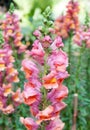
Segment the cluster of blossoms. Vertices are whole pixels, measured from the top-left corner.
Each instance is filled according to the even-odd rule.
[[[85,43],[86,47],[89,48],[90,48],[90,27],[88,30],[87,28],[83,26],[83,27],[78,30],[75,34],[73,38],[74,42],[75,43],[80,46],[82,46],[83,43]]]
[[[22,39],[22,35],[20,31],[19,20],[18,16],[12,12],[8,12],[5,19],[1,21],[1,25],[0,27],[2,31],[3,35],[3,38],[5,40],[1,42],[0,57],[0,111],[1,111],[6,114],[12,113],[18,105],[22,103],[23,100],[22,95],[20,88],[19,88],[16,90],[14,83],[15,83],[19,82],[18,73],[19,72],[15,69],[14,64],[16,59],[13,57],[19,53],[24,52],[26,48],[26,46],[22,44],[21,39]]]
[[[13,90],[14,88],[13,83],[17,82],[19,81],[18,77],[18,73],[16,69],[15,69],[13,64],[15,61],[13,56],[12,55],[13,52],[12,51],[9,45],[8,44],[4,44],[2,48],[1,50],[0,48],[0,112],[1,110],[4,114],[8,114],[13,112],[15,107],[20,104],[22,100],[21,101],[21,96],[20,89],[18,89],[15,93]]]
[[[8,12],[6,15],[6,19],[2,21],[1,29],[3,30],[3,35],[5,42],[6,43],[12,46],[12,49],[16,48],[14,49],[18,50],[18,53],[20,53],[25,51],[26,47],[23,43],[22,45],[21,38],[22,40],[22,35],[20,31],[19,20],[18,16],[16,14]]]
[[[55,24],[55,31],[57,34],[58,35],[62,37],[63,38],[67,38],[69,36],[69,32],[72,30],[77,31],[79,28],[79,18],[78,20],[79,7],[78,2],[75,2],[72,0],[68,3],[67,7],[67,11],[65,15],[61,16],[60,17],[56,19]]]
[[[67,71],[66,72],[66,68],[68,65],[68,59],[66,53],[60,48],[64,46],[63,42],[62,44],[62,40],[59,36],[54,38],[54,40],[49,36],[51,35],[42,35],[41,31],[40,30],[36,30],[34,33],[35,37],[36,35],[37,40],[34,41],[31,51],[27,51],[28,56],[23,60],[22,65],[22,70],[24,71],[27,81],[24,85],[24,90],[22,94],[24,99],[24,103],[30,106],[30,111],[32,115],[32,118],[26,117],[28,118],[25,118],[21,117],[20,119],[27,129],[28,130],[38,130],[36,129],[44,130],[42,129],[51,130],[62,130],[64,126],[64,124],[60,119],[59,115],[62,109],[66,107],[66,105],[63,101],[64,98],[67,97],[68,91],[67,87],[63,85],[63,83],[64,79],[68,77],[69,75]]]

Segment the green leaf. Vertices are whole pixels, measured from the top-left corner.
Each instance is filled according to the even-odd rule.
[[[12,15],[15,9],[15,7],[13,3],[12,4],[11,2],[9,11]]]

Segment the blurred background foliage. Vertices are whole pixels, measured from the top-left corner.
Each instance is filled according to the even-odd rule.
[[[53,19],[57,18],[59,16],[63,13],[64,14],[66,10],[66,6],[69,0],[0,0],[0,18],[3,18],[3,16],[5,13],[9,8],[11,2],[13,2],[15,6],[16,10],[15,11],[19,16],[20,17],[21,27],[23,35],[24,36],[23,41],[27,43],[32,44],[35,38],[33,35],[33,31],[40,25],[42,25],[42,20],[43,18],[42,14],[46,7],[49,6],[51,7],[52,11],[52,15]],[[81,62],[82,62],[81,67],[80,69],[84,71],[80,71],[79,80],[80,81],[78,86],[79,98],[79,105],[80,103],[78,110],[77,129],[78,130],[90,130],[90,85],[90,60],[90,49],[85,49],[85,50],[82,55]],[[65,84],[68,86],[69,90],[69,95],[67,99],[64,101],[67,103],[67,107],[63,111],[61,116],[63,121],[65,122],[65,130],[71,130],[73,114],[73,97],[75,82],[75,72],[77,68],[78,57],[77,53],[78,55],[80,51],[80,48],[75,45],[72,48],[72,56],[71,61],[72,69],[70,78],[66,80]],[[11,129],[9,130],[19,130],[26,129],[20,124],[19,119],[19,117],[22,116],[27,117],[25,116],[29,115],[29,109],[26,105],[22,104],[23,105],[19,106],[14,114],[10,114],[9,117],[13,122],[11,123],[15,124],[12,126],[13,125],[9,124],[8,117],[6,118],[0,115],[0,117],[3,117],[1,121],[0,119],[0,124],[3,125],[11,126]],[[80,4],[80,8],[79,19],[82,24],[89,24],[90,17],[90,0],[78,0],[78,1]],[[69,43],[69,41],[64,41],[65,45],[65,51],[68,52],[67,47]],[[22,86],[24,82],[23,76],[21,75],[20,79],[21,79],[19,86]],[[19,61],[17,61],[18,63],[19,65]]]
[[[42,17],[42,15],[41,15],[43,11],[44,11],[47,6],[50,6],[52,10],[53,16],[54,19],[59,16],[63,13],[65,13],[66,9],[67,8],[65,8],[69,0],[21,0],[23,1],[19,0],[0,0],[0,14],[2,14],[8,10],[11,2],[13,2],[16,8],[16,12],[19,16],[21,20],[21,23],[22,31],[27,40],[28,40],[28,39],[32,41],[34,39],[32,35],[31,34],[36,28],[37,27],[40,25],[41,25]],[[90,12],[90,4],[89,0],[78,0],[78,1],[80,4],[80,11],[79,18],[82,23],[84,23],[85,18],[86,14],[86,12]]]

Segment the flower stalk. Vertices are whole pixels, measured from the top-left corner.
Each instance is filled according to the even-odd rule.
[[[74,108],[73,121],[72,130],[76,130],[76,126],[77,122],[76,124],[77,120],[78,108],[78,94],[76,92],[74,95],[74,102],[73,100],[74,103],[73,108]]]
[[[32,130],[39,130],[37,129],[44,130],[50,130],[57,129],[62,130],[64,127],[64,123],[60,120],[59,113],[60,113],[62,109],[64,109],[66,105],[63,101],[64,98],[67,97],[68,91],[67,87],[63,85],[63,82],[69,75],[66,69],[68,65],[68,59],[67,55],[62,49],[62,48],[64,45],[62,41],[61,37],[57,36],[52,37],[51,27],[48,27],[50,25],[46,24],[47,26],[47,29],[45,25],[45,31],[46,29],[48,31],[43,32],[42,30],[44,27],[39,29],[34,32],[35,37],[36,35],[36,40],[34,41],[32,49],[29,51],[28,49],[28,53],[27,58],[25,58],[22,62],[22,71],[24,71],[26,79],[27,79],[26,83],[24,85],[24,89],[23,93],[24,103],[30,106],[30,110],[32,115],[34,118],[35,119],[30,118],[26,117],[28,118],[21,117],[20,119],[22,124],[24,124],[27,129],[28,130],[31,128],[36,128]],[[44,12],[44,16],[47,16],[47,9],[46,11],[46,15]],[[48,24],[48,19],[47,22]]]

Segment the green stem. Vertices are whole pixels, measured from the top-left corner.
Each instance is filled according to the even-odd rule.
[[[72,33],[70,33],[69,41],[67,42],[69,42],[68,47],[68,52],[69,64],[68,71],[70,75],[71,72],[71,62],[72,50],[72,44],[71,46],[72,40]]]
[[[5,121],[5,116],[6,115],[2,114],[3,123],[2,124],[2,130],[6,130]]]
[[[81,64],[83,52],[84,52],[85,48],[84,43],[83,45],[80,49],[80,53],[79,54],[77,68],[75,78],[75,88],[74,92],[75,90],[74,95],[75,100],[74,101],[74,105],[73,110],[74,108],[73,121],[72,130],[76,130],[77,128],[76,124],[77,125],[76,119],[77,121],[77,117],[78,105],[78,91],[79,79],[81,68]]]
[[[76,81],[75,85],[76,83],[75,88],[75,93],[79,93],[78,92],[79,78],[81,69],[81,61],[83,53],[85,49],[85,46],[82,46],[80,49],[80,54],[79,54],[77,67],[75,79],[76,79],[75,83]]]
[[[67,45],[68,51],[67,50],[68,56],[68,63],[69,61],[68,72],[69,74],[72,75],[71,72],[71,63],[72,51],[72,43],[71,45],[72,41],[72,31],[69,35],[68,42],[67,40],[68,44],[68,47]],[[67,79],[66,78],[66,83],[69,88],[71,81],[71,76]]]
[[[45,123],[44,121],[41,125],[41,130],[45,130]]]
[[[44,110],[47,106],[48,108],[49,102],[47,99],[47,93],[48,93],[47,89],[43,86],[42,87],[42,91],[43,95],[42,93],[42,99],[41,110]],[[41,79],[44,77],[42,76],[46,76],[48,72],[48,68],[49,69],[47,65],[47,64],[46,60],[47,62],[48,52],[46,52],[44,59],[44,66],[43,71],[41,77]],[[40,129],[41,130],[45,130],[46,122],[43,121],[41,124]],[[44,81],[42,81],[42,82],[43,82]]]
[[[15,129],[16,129],[15,119],[15,115],[14,117],[15,113],[12,113],[11,115],[11,119],[13,126],[12,124],[14,130]]]
[[[86,80],[87,87],[86,85],[88,91],[88,89],[90,85],[90,81],[89,83],[90,77],[90,72],[89,74],[90,66],[90,56],[89,58],[90,53],[89,52],[90,50],[86,50],[88,51],[87,61],[86,72],[86,78],[87,82]],[[90,89],[89,88],[89,90],[90,90]]]
[[[13,55],[15,59],[15,62],[18,58],[18,56],[17,51],[12,41],[11,40],[10,45],[13,51]],[[17,64],[17,66],[18,66],[18,65]]]

